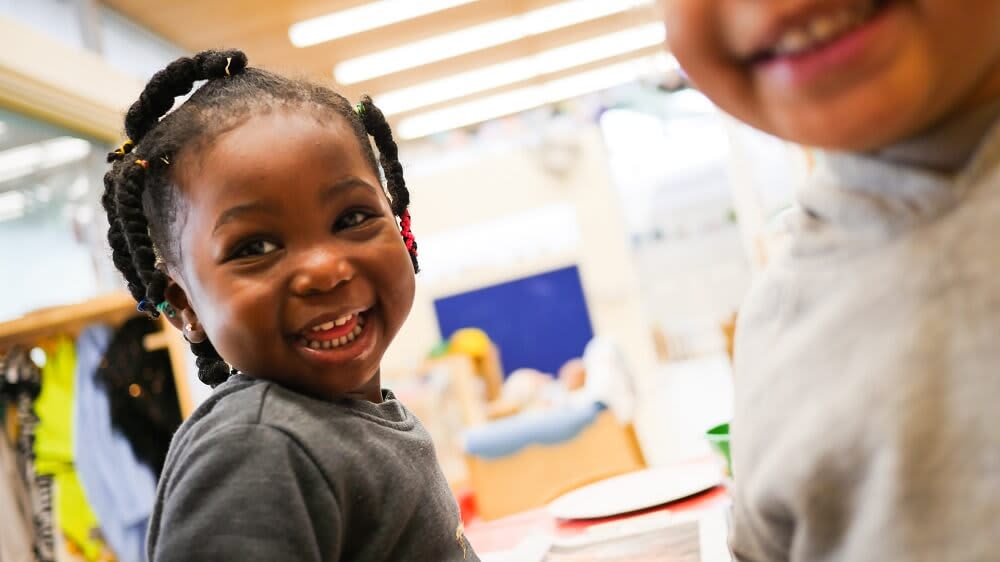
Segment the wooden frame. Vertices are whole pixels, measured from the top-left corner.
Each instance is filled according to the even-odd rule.
[[[88,137],[114,144],[120,142],[124,112],[141,91],[140,82],[112,68],[100,56],[68,46],[9,19],[0,17],[0,106],[31,117],[69,129]]]

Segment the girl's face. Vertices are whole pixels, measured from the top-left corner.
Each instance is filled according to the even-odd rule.
[[[972,107],[1000,94],[1000,8],[998,0],[663,0],[669,45],[691,78],[721,108],[753,126],[793,141],[828,148],[863,150],[879,147],[914,133],[953,112]]]
[[[207,337],[227,362],[251,376],[273,381],[320,398],[349,397],[380,401],[379,363],[411,309],[415,286],[413,267],[383,189],[348,125],[339,119],[321,119],[309,113],[276,110],[253,117],[200,150],[180,154],[176,180],[181,189],[184,208],[178,222],[180,265],[171,268],[168,298],[181,312],[177,320],[194,324],[193,342]]]

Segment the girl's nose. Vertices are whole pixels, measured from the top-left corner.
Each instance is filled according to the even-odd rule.
[[[326,248],[312,250],[302,257],[291,280],[291,290],[296,294],[302,296],[309,296],[328,292],[340,285],[349,281],[354,277],[355,271],[353,267],[343,254]]]

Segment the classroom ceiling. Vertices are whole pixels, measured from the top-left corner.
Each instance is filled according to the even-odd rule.
[[[304,72],[315,78],[334,79],[334,67],[355,58],[402,47],[387,63],[354,64],[357,80],[337,80],[338,90],[353,101],[366,93],[375,97],[394,90],[423,85],[461,73],[487,68],[485,76],[469,75],[467,80],[443,86],[456,94],[444,100],[439,92],[427,98],[425,103],[412,103],[420,92],[406,94],[391,117],[395,120],[492,96],[571,77],[583,72],[663,53],[662,38],[655,37],[658,14],[653,0],[388,0],[392,5],[382,4],[377,11],[362,18],[369,25],[376,25],[413,9],[431,12],[351,35],[300,47],[293,46],[288,29],[298,21],[379,3],[357,0],[102,0],[107,5],[191,52],[208,48],[237,47],[248,53],[251,64],[285,72]],[[472,38],[454,38],[461,44],[473,45],[491,33],[485,24],[512,24],[490,45],[463,53],[458,47],[441,59],[377,76],[363,76],[373,69],[384,69],[421,49],[418,42],[475,27]],[[574,61],[559,60],[559,48],[582,46],[590,40],[590,52],[577,56],[563,48]]]

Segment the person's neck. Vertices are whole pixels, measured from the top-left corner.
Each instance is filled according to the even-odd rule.
[[[1000,117],[1000,95],[990,99],[964,107],[915,135],[871,153],[877,158],[901,165],[926,169],[949,175],[959,172],[967,165],[988,132]]]
[[[350,393],[348,397],[355,399],[368,401],[377,404],[383,403],[383,398],[380,377],[380,368],[363,386]]]

